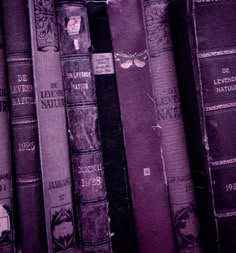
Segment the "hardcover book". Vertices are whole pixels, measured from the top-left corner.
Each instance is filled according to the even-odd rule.
[[[161,143],[169,190],[171,207],[176,236],[177,238],[179,252],[194,252],[196,253],[201,251],[199,243],[199,227],[193,186],[187,150],[179,93],[170,31],[168,15],[167,0],[142,0],[143,12],[146,35],[149,55],[150,69],[154,93],[154,98],[156,107],[157,119],[161,134]]]
[[[38,121],[41,162],[43,182],[46,226],[47,231],[48,249],[48,253],[67,252],[75,252],[74,218],[72,204],[72,191],[70,169],[70,163],[67,132],[64,93],[61,70],[59,44],[57,29],[55,7],[53,0],[28,0],[29,9],[32,53],[33,57],[33,71],[35,84],[36,102]]]
[[[166,253],[176,253],[174,237],[169,206],[167,187],[163,167],[159,132],[155,114],[154,101],[148,62],[148,57],[142,15],[141,1],[137,0],[128,1],[122,0],[114,0],[108,2],[108,12],[113,43],[117,82],[121,114],[125,142],[128,172],[133,200],[134,212],[139,247],[138,252],[143,253],[156,253],[158,249]]]
[[[95,81],[92,72],[91,53],[89,52],[90,44],[90,40],[87,9],[83,1],[61,1],[57,0],[57,6],[58,28],[60,38],[62,71],[65,91],[68,125],[70,141],[75,201],[75,205],[77,221],[76,226],[80,236],[80,241],[82,252],[87,253],[111,253],[111,239],[105,183],[103,161],[98,120],[98,115],[96,98]]]
[[[177,4],[173,4],[173,14],[176,25],[176,46],[179,50],[184,45],[189,54],[191,70],[185,74],[183,70],[187,65],[179,60],[179,77],[182,81],[190,80],[189,76],[192,72],[192,82],[184,82],[183,85],[190,86],[194,95],[191,102],[196,104],[196,110],[191,112],[198,118],[198,124],[201,131],[201,136],[203,155],[205,159],[205,167],[207,171],[210,192],[212,198],[210,203],[204,208],[213,207],[214,223],[214,228],[211,224],[208,228],[208,233],[213,235],[210,242],[213,246],[210,252],[217,252],[216,245],[217,244],[219,252],[223,252],[231,253],[236,251],[236,245],[234,237],[236,216],[235,218],[235,203],[236,193],[234,188],[235,176],[236,138],[234,131],[236,125],[235,116],[235,103],[236,95],[235,91],[236,51],[236,18],[235,14],[236,10],[236,1],[210,1],[196,0],[194,1],[181,1]],[[183,25],[188,33],[182,33],[180,25]],[[215,245],[211,242],[215,239]],[[182,18],[178,15],[183,14]],[[208,223],[207,219],[204,220]]]
[[[12,172],[11,153],[9,121],[9,106],[7,85],[6,74],[5,62],[4,47],[4,43],[2,29],[2,15],[0,18],[0,83],[0,134],[1,138],[0,139],[0,225],[0,252],[11,253],[15,253],[15,243],[13,221],[13,209]]]
[[[104,164],[104,169],[109,206],[109,212],[111,220],[112,243],[113,253],[136,253],[136,236],[134,220],[127,171],[127,165],[126,161],[122,126],[121,121],[116,78],[114,65],[112,44],[108,18],[106,1],[88,1],[88,7],[91,41],[93,52],[92,58],[93,70],[95,77],[96,90],[98,103],[98,115],[101,131],[101,136]]]
[[[16,1],[2,1],[4,18],[4,32],[6,44],[6,54],[8,69],[8,76],[10,95],[11,119],[14,167],[16,210],[15,221],[17,225],[17,229],[16,233],[18,248],[22,253],[35,252],[47,252],[47,243],[45,233],[45,222],[42,184],[39,155],[38,132],[36,113],[33,76],[32,73],[32,65],[28,19],[27,0],[18,0]],[[10,150],[8,145],[4,150]],[[15,19],[17,15],[17,23]]]

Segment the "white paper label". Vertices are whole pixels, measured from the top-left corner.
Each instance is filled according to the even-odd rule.
[[[112,53],[95,53],[97,54],[93,54],[92,57],[93,71],[94,75],[98,75],[113,74],[115,73],[114,70],[113,56]]]

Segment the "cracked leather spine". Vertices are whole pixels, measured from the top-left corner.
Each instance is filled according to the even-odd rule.
[[[72,193],[69,152],[66,120],[64,90],[63,88],[58,37],[56,19],[55,4],[53,0],[28,0],[29,12],[30,28],[33,69],[33,74],[35,87],[36,101],[36,106],[38,119],[40,154],[43,182],[46,228],[46,232],[48,244],[48,253],[67,252],[75,252],[74,214],[72,204]]]
[[[114,54],[117,82],[121,114],[125,143],[128,171],[133,201],[135,219],[139,251],[141,253],[155,253],[159,250],[166,253],[175,253],[175,242],[169,205],[168,192],[162,160],[162,153],[160,143],[160,138],[155,113],[152,87],[149,70],[148,58],[144,27],[142,17],[141,1],[137,0],[128,1],[122,0],[108,1],[108,11]]]
[[[57,11],[59,38],[61,50],[61,59],[63,78],[65,90],[66,104],[71,155],[74,189],[74,196],[77,222],[76,223],[76,229],[79,234],[82,252],[87,253],[112,253],[110,227],[108,212],[108,207],[104,174],[104,168],[98,119],[98,113],[95,82],[92,70],[92,66],[90,48],[90,40],[87,7],[83,1],[61,1],[57,0]]]
[[[17,235],[18,241],[18,248],[22,253],[31,252],[47,252],[47,246],[45,234],[45,225],[43,199],[43,195],[39,155],[38,132],[35,102],[34,85],[32,74],[32,65],[30,43],[28,21],[28,11],[25,0],[19,0],[15,1],[2,1],[3,9],[4,32],[6,44],[6,54],[8,70],[8,77],[10,96],[11,122],[12,138],[14,156],[14,167],[16,210]]]
[[[0,161],[1,159],[0,168],[0,175],[1,179],[0,188],[0,210],[1,208],[0,223],[2,224],[1,228],[0,245],[0,251],[7,253],[15,253],[15,243],[13,221],[13,208],[12,169],[11,152],[10,133],[9,110],[9,98],[7,86],[5,54],[4,41],[2,27],[2,15],[0,18],[1,25],[0,23],[0,137]]]

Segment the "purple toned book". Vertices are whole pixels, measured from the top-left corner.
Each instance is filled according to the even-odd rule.
[[[199,227],[192,181],[186,143],[178,86],[171,38],[168,17],[167,0],[142,0],[144,21],[149,55],[150,70],[154,92],[154,96],[156,107],[157,119],[161,134],[161,144],[163,152],[163,156],[167,177],[172,213],[175,229],[178,245],[179,252],[192,252],[196,253],[201,251],[199,243]]]
[[[235,111],[236,105],[236,25],[236,1],[213,1],[194,0],[190,1],[181,1],[173,5],[174,10],[173,14],[176,25],[176,44],[181,54],[184,50],[188,50],[189,55],[187,59],[190,58],[189,64],[193,69],[184,74],[183,69],[189,70],[188,65],[180,61],[179,71],[179,75],[183,83],[183,90],[188,85],[195,93],[195,97],[191,96],[193,104],[196,100],[196,110],[191,113],[198,118],[198,124],[201,131],[200,138],[202,142],[202,147],[205,160],[205,166],[208,176],[209,187],[212,199],[208,206],[213,206],[213,211],[216,235],[215,244],[218,243],[218,251],[224,253],[232,253],[236,251],[236,242],[234,236],[236,229],[236,170],[236,135],[234,134],[236,126],[236,115]],[[181,25],[185,25],[188,38],[181,31]],[[193,75],[193,82],[186,82],[191,74]],[[210,225],[207,232],[211,234]],[[211,252],[218,252],[214,248]],[[188,39],[188,44],[184,43]]]
[[[14,170],[16,202],[15,221],[17,225],[16,235],[18,248],[22,253],[35,252],[47,253],[47,243],[45,233],[45,221],[43,201],[43,195],[41,175],[39,155],[38,132],[36,113],[33,76],[29,31],[29,25],[27,4],[27,0],[17,0],[15,1],[2,1],[4,18],[4,32],[6,43],[6,51],[8,70],[8,76],[10,95],[11,120],[13,149],[14,153]]]
[[[35,85],[36,103],[38,119],[39,137],[44,195],[45,214],[48,244],[48,253],[67,252],[75,252],[75,240],[71,182],[70,165],[67,130],[65,108],[64,92],[61,71],[59,45],[56,22],[55,6],[53,0],[28,0],[29,9],[33,64],[33,69]]]
[[[147,48],[145,40],[145,34],[142,17],[141,1],[137,0],[128,1],[124,0],[114,0],[108,2],[108,12],[114,52],[117,82],[122,122],[125,141],[126,153],[128,168],[128,172],[133,200],[134,211],[139,247],[138,253],[156,253],[159,249],[164,253],[175,253],[176,251],[169,204],[167,187],[163,169],[162,156],[160,145],[160,137],[156,119],[153,94],[150,76],[148,60]]]
[[[89,51],[90,45],[90,36],[89,31],[87,9],[83,1],[61,1],[57,0],[57,7],[58,27],[60,40],[62,69],[63,74],[67,109],[68,126],[70,137],[70,142],[75,200],[75,205],[77,221],[77,231],[80,236],[80,240],[81,248],[83,253],[112,253],[111,242],[110,227],[108,213],[108,205],[106,195],[103,160],[101,146],[96,99],[95,81],[92,73],[91,54]]]
[[[14,233],[13,224],[13,212],[12,179],[11,149],[10,144],[9,116],[8,94],[6,77],[5,60],[3,41],[2,24],[0,26],[0,137],[0,200],[0,252],[9,253],[14,253],[15,251]],[[2,23],[2,16],[0,20]]]

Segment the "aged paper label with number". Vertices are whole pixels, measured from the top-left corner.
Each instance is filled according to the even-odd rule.
[[[114,74],[115,72],[114,70],[113,57],[112,53],[97,53],[92,55],[92,59],[93,69],[94,75]]]

